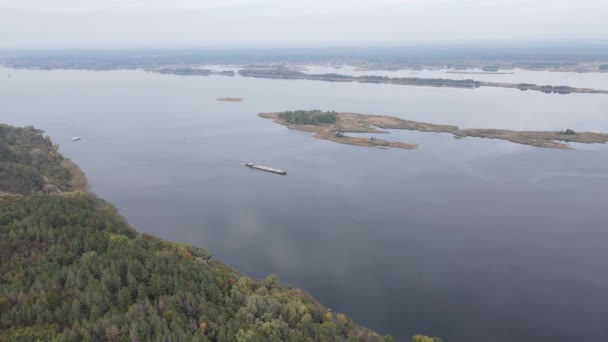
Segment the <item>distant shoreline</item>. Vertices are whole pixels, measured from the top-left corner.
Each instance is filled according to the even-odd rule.
[[[465,88],[472,89],[483,87],[494,87],[516,89],[523,91],[539,91],[544,93],[569,94],[573,93],[596,94],[608,94],[608,90],[604,90],[588,88],[579,88],[566,86],[541,85],[526,83],[512,83],[496,82],[478,81],[470,79],[461,80],[437,78],[399,77],[373,76],[353,76],[333,73],[327,74],[309,74],[283,67],[252,68],[239,70],[238,74],[244,77],[279,79],[296,79],[335,82],[348,82],[367,83],[435,87]]]
[[[515,72],[495,72],[477,71],[446,71],[447,74],[457,74],[476,75],[500,75],[515,74]]]
[[[278,64],[273,65],[252,65],[244,66],[236,72],[232,70],[216,70],[206,69],[202,66],[185,65],[181,66],[171,66],[148,68],[123,68],[119,70],[141,70],[154,73],[188,76],[225,76],[232,77],[236,75],[243,77],[279,79],[310,80],[332,82],[349,82],[434,87],[442,87],[472,89],[487,87],[515,89],[523,91],[537,91],[548,94],[608,94],[608,90],[604,89],[586,88],[561,85],[543,85],[523,82],[519,83],[484,81],[469,79],[462,79],[410,77],[391,77],[375,75],[365,75],[357,76],[335,73],[311,74],[300,71],[303,66],[288,64]],[[114,68],[91,68],[81,65],[71,67],[59,65],[43,67],[37,66],[11,65],[1,64],[5,67],[13,69],[44,70],[71,70],[69,69],[98,71],[117,70]],[[447,74],[492,75],[516,74],[512,72],[499,72],[497,68],[481,67],[482,71],[470,71],[453,69],[445,71]],[[414,68],[410,69],[405,66],[399,68],[386,66],[378,68],[357,67],[357,70],[418,70]],[[608,72],[608,63],[605,68]]]

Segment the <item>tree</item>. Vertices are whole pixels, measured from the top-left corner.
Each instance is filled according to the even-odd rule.
[[[571,129],[565,129],[567,130],[560,132],[564,135],[575,135],[575,131]]]
[[[437,337],[429,337],[424,335],[418,334],[416,335],[414,335],[412,339],[412,342],[442,342],[442,339]]]
[[[263,283],[264,283],[264,286],[269,290],[273,289],[273,288],[277,287],[278,283],[279,283],[279,279],[278,275],[274,275],[274,274],[266,277]]]
[[[105,328],[105,336],[108,341],[116,341],[117,337],[118,337],[120,332],[118,328],[114,325],[111,325]]]

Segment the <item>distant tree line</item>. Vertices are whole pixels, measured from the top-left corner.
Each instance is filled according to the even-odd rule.
[[[239,70],[239,75],[247,77],[276,78],[293,79],[303,79],[329,81],[342,82],[379,83],[388,83],[408,85],[445,86],[467,88],[476,88],[481,86],[482,82],[469,79],[463,80],[459,80],[436,78],[417,78],[413,77],[397,78],[391,78],[384,76],[375,76],[371,75],[363,76],[353,76],[333,73],[319,74],[310,74],[282,67],[278,68],[256,69],[245,69]]]
[[[573,92],[577,89],[567,86],[554,86],[548,85],[540,86],[535,84],[525,83],[518,83],[517,88],[523,91],[530,90],[537,90],[541,91],[545,93],[549,93],[568,94]]]

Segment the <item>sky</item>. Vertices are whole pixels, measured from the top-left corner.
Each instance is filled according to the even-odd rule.
[[[277,0],[0,0],[0,48],[195,48],[218,47],[285,47],[436,42],[558,40],[606,40],[608,29],[608,0],[307,0],[303,1]]]

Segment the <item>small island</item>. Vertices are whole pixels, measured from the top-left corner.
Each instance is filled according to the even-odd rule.
[[[229,102],[243,102],[244,99],[240,97],[221,97],[216,99],[218,100],[216,101]]]
[[[375,128],[365,121],[364,116],[359,114],[328,112],[313,110],[307,111],[299,110],[276,113],[260,113],[259,117],[272,119],[278,123],[287,126],[288,128],[303,131],[314,132],[316,138],[333,141],[338,143],[362,146],[385,148],[394,147],[392,148],[412,149],[416,148],[416,145],[373,138],[368,139],[364,138],[348,136],[344,133],[386,133]]]
[[[387,134],[386,129],[394,129],[411,130],[423,132],[448,133],[457,138],[473,137],[504,140],[520,144],[544,148],[573,149],[566,143],[570,142],[591,144],[608,142],[608,134],[593,132],[576,132],[571,129],[559,131],[520,131],[497,129],[461,129],[456,126],[427,123],[400,119],[392,116],[349,113],[339,113],[331,111],[309,110],[299,110],[274,113],[259,113],[260,117],[270,119],[291,129],[316,133],[314,138],[333,141],[338,143],[379,148],[390,148],[415,149],[417,145],[374,138],[364,138],[348,136],[347,133],[370,133]]]

